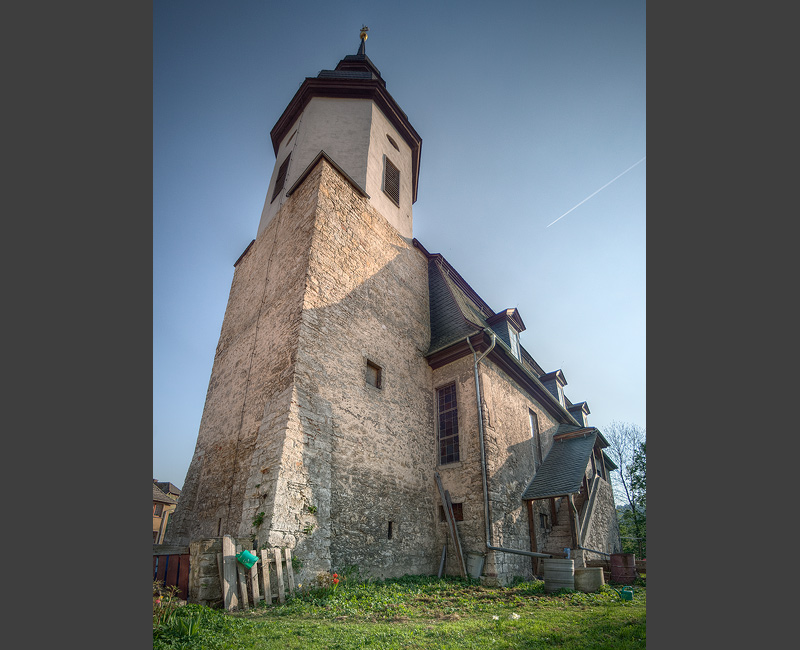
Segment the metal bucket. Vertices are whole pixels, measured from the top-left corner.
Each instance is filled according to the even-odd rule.
[[[604,582],[603,567],[580,567],[574,569],[574,578],[575,590],[587,593],[598,591]]]
[[[466,553],[466,562],[467,572],[470,577],[474,579],[479,579],[482,573],[485,561],[485,557],[483,554],[473,553]]]
[[[562,589],[568,589],[572,590],[575,588],[574,579],[574,560],[570,559],[559,559],[549,558],[543,560],[544,577],[545,585],[545,592],[552,593]]]
[[[619,553],[610,555],[610,581],[619,584],[633,584],[635,580],[636,576],[635,554],[631,553]]]

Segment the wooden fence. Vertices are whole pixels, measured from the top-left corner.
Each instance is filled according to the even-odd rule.
[[[162,582],[167,586],[178,586],[180,599],[188,601],[190,562],[189,547],[153,545],[153,580]]]
[[[287,595],[295,595],[295,582],[290,549],[265,549],[251,552],[260,559],[249,569],[236,559],[236,554],[242,552],[242,547],[235,544],[231,536],[225,535],[222,541],[223,552],[217,554],[217,560],[225,610],[248,609],[251,602],[254,607],[263,599],[270,606],[273,602],[273,592],[279,603],[284,603]]]

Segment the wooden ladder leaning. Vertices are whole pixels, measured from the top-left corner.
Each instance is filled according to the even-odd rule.
[[[467,578],[467,570],[461,546],[455,518],[449,492],[444,489],[438,472],[433,472],[441,498],[446,519],[450,533],[454,543],[455,552],[458,562],[462,578]],[[442,558],[444,561],[444,552]]]

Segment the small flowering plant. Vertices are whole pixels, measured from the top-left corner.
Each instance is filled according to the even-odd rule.
[[[333,594],[338,588],[340,581],[345,581],[345,576],[341,576],[337,573],[321,572],[314,579],[312,588],[320,590],[329,594]]]

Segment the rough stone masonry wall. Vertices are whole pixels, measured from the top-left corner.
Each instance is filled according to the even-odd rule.
[[[215,607],[221,606],[223,602],[223,591],[219,573],[219,566],[217,560],[217,554],[222,552],[222,537],[195,540],[189,545],[190,559],[189,590],[189,602]],[[249,539],[234,539],[234,543],[247,549],[249,543]]]
[[[552,436],[558,425],[555,419],[493,363],[486,358],[480,365],[481,388],[484,408],[485,438],[492,535],[494,545],[519,550],[530,550],[530,531],[527,507],[520,497],[534,473],[534,454],[529,417],[529,408],[537,414],[544,456],[552,445]],[[515,576],[530,576],[533,568],[530,557],[494,551],[487,558],[485,574],[490,577],[496,576],[499,583],[505,584]],[[539,545],[544,539],[538,520],[539,504],[534,502],[534,529]]]
[[[314,526],[298,542],[295,555],[306,563],[316,546],[330,546],[330,568],[339,569],[356,564],[364,575],[383,577],[436,572],[439,560],[434,541],[435,524],[433,462],[435,451],[432,416],[431,371],[423,356],[430,338],[426,258],[410,244],[324,160],[304,182],[319,186],[319,201],[310,256],[295,377],[297,408],[296,452],[291,465],[303,476],[297,482],[308,486],[308,504],[317,510],[305,526]],[[378,389],[367,382],[367,360],[381,368],[381,385]]]
[[[313,192],[306,188],[294,197],[293,210],[282,212],[256,240],[236,267],[210,379],[196,447],[170,531],[170,543],[187,544],[193,540],[228,534],[247,537],[256,532],[252,524],[255,512],[265,512],[265,520],[271,516],[272,500],[278,481],[279,460],[283,451],[284,435],[292,394],[293,370],[296,354],[308,251],[316,199]],[[259,478],[248,482],[255,464]]]
[[[433,370],[433,390],[455,383],[458,421],[459,449],[459,461],[438,466],[438,449],[434,449],[434,455],[430,462],[437,464],[436,469],[440,475],[444,489],[450,493],[452,503],[462,503],[463,520],[457,523],[461,548],[466,560],[468,553],[486,556],[484,506],[477,410],[472,354]],[[443,546],[447,544],[445,574],[459,576],[460,572],[453,541],[448,532],[447,523],[440,520],[439,507],[443,505],[436,485],[431,485],[434,495],[436,526],[436,547],[440,555]],[[435,428],[432,435],[437,436]]]

